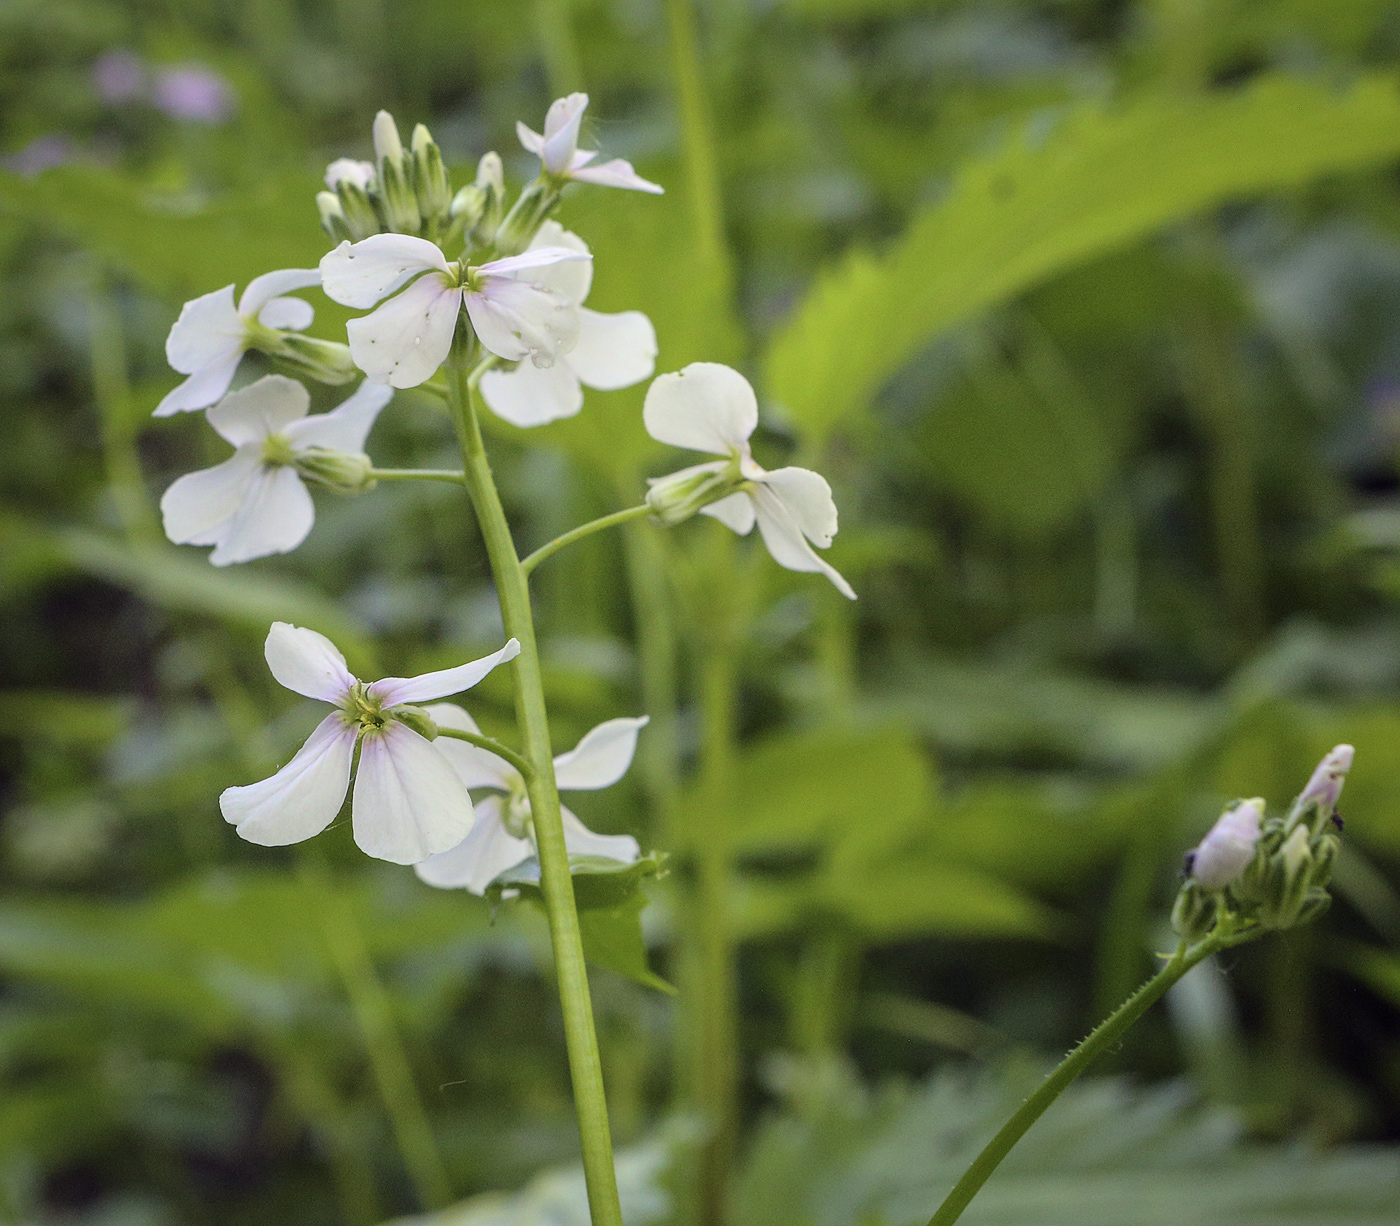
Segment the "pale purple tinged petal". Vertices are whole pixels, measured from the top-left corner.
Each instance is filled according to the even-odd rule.
[[[582,307],[579,312],[580,324],[578,339],[564,359],[583,383],[598,390],[615,390],[634,385],[652,375],[658,348],[655,330],[647,316],[637,310],[605,315]]]
[[[440,736],[433,744],[444,754],[463,783],[467,788],[493,788],[509,792],[520,777],[516,769],[499,756],[485,749],[454,738]],[[467,711],[458,705],[449,703],[434,703],[423,708],[440,728],[448,728],[480,734],[480,729]]]
[[[512,637],[501,649],[490,655],[463,665],[410,678],[387,678],[376,681],[367,687],[368,693],[388,707],[426,702],[461,692],[474,686],[500,664],[512,660],[520,653],[519,641]]]
[[[568,176],[576,181],[601,186],[632,190],[653,194],[664,194],[664,188],[639,176],[628,160],[617,158],[598,165],[590,165],[572,169]]]
[[[544,145],[544,137],[527,126],[522,121],[517,121],[516,126],[517,137],[526,151],[536,155],[540,155]]]
[[[438,274],[428,274],[368,315],[348,322],[347,334],[353,362],[372,380],[401,389],[417,386],[432,377],[449,355],[463,292],[448,286]]]
[[[228,395],[205,415],[210,425],[220,436],[235,447],[262,442],[307,414],[310,404],[310,395],[300,382],[280,375],[267,375],[246,387]]]
[[[562,174],[570,168],[578,142],[582,117],[588,105],[588,95],[581,93],[574,93],[557,100],[551,105],[546,119],[543,144],[540,155],[546,169],[552,174]]]
[[[274,554],[286,553],[296,548],[308,535],[314,523],[314,503],[301,478],[293,468],[282,466],[264,466],[252,485],[243,505],[228,523],[209,558],[211,564],[218,566],[242,563]]]
[[[482,291],[464,294],[464,304],[476,336],[489,351],[510,361],[529,359],[537,366],[549,366],[570,349],[576,340],[579,324],[579,309],[559,295],[526,282],[503,277],[485,280]]]
[[[348,695],[356,680],[349,670],[343,655],[328,638],[318,632],[279,621],[271,626],[265,644],[265,659],[273,676],[280,684],[298,694],[338,704]]]
[[[491,370],[482,375],[479,386],[482,398],[497,416],[518,427],[528,428],[575,415],[581,410],[584,400],[580,381],[573,369],[569,356],[550,367],[542,368],[529,361],[522,361],[513,371]]]
[[[321,275],[319,269],[288,269],[267,273],[253,279],[245,289],[238,305],[238,314],[249,318],[256,317],[273,299],[295,290],[315,287],[321,285]]]
[[[262,467],[259,445],[251,445],[241,448],[222,464],[181,476],[165,492],[160,501],[164,531],[174,544],[216,545],[226,525],[245,500]]]
[[[546,220],[536,233],[528,250],[551,248],[572,250],[587,258],[575,260],[561,260],[533,271],[528,279],[562,294],[577,306],[586,299],[591,287],[593,263],[587,244],[577,235],[565,229],[556,221]]]
[[[554,762],[557,787],[561,790],[594,790],[610,786],[622,778],[633,760],[640,730],[648,724],[649,716],[617,718],[607,721],[590,730],[573,750],[555,757]]]
[[[730,367],[718,363],[698,362],[687,366],[680,371],[660,376],[649,386],[644,403],[644,424],[649,434],[658,441],[679,447],[723,455],[747,451],[747,442],[758,422],[757,402],[752,388],[745,378]]]
[[[351,453],[362,453],[368,435],[378,416],[394,395],[393,388],[366,380],[359,388],[330,413],[308,416],[284,429],[283,436],[297,449],[317,447]]]
[[[518,255],[503,258],[478,266],[473,266],[476,272],[486,277],[513,277],[522,272],[546,267],[563,262],[591,261],[592,257],[585,247],[582,251],[564,246],[531,247]]]
[[[277,846],[300,842],[323,831],[338,814],[348,789],[356,731],[337,712],[325,717],[289,763],[271,777],[255,784],[225,789],[220,798],[221,812],[242,838],[259,845]]]
[[[351,803],[355,843],[368,855],[397,864],[415,864],[458,845],[472,828],[473,812],[469,794],[446,759],[431,742],[397,720],[379,731],[365,732]]]
[[[437,888],[461,888],[480,896],[497,876],[532,856],[535,848],[528,840],[514,837],[507,831],[502,818],[502,798],[493,796],[483,799],[476,807],[476,817],[472,830],[460,844],[414,865],[414,871],[422,881]]]
[[[322,258],[320,268],[324,292],[333,300],[347,306],[364,309],[374,305],[423,272],[434,271],[446,275],[449,267],[444,255],[436,245],[422,238],[396,234],[378,234],[353,244],[346,240]]]

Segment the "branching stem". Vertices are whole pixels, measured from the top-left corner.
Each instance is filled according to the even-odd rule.
[[[520,566],[527,576],[543,561],[557,551],[596,532],[648,515],[651,509],[645,503],[595,519],[560,535],[533,552],[521,561]]]
[[[528,780],[535,771],[530,762],[513,750],[493,738],[459,729],[438,726],[438,736],[462,740],[486,750],[504,759]]]
[[[390,469],[372,468],[369,473],[369,477],[377,481],[442,481],[460,485],[466,483],[462,471],[430,469]]]

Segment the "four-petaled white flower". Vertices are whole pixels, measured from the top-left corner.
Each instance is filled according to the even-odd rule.
[[[314,309],[302,299],[281,296],[291,291],[320,285],[319,270],[289,269],[264,274],[249,282],[235,308],[233,284],[186,302],[166,341],[166,355],[171,368],[189,377],[165,396],[153,413],[159,417],[204,408],[217,402],[227,391],[244,352],[254,344],[257,329],[303,331],[314,320]]]
[[[529,278],[536,285],[561,294],[578,309],[579,329],[576,343],[550,367],[523,362],[511,370],[490,370],[484,374],[479,385],[484,401],[497,415],[516,426],[531,427],[577,414],[583,405],[582,384],[602,391],[629,387],[653,374],[657,349],[656,333],[648,317],[637,310],[605,315],[581,306],[591,289],[592,269],[591,259],[556,264],[536,270]],[[568,248],[588,257],[590,251],[582,239],[552,220],[543,224],[529,248]]]
[[[817,473],[793,465],[769,472],[753,461],[748,441],[758,422],[757,402],[752,387],[741,374],[722,364],[699,362],[654,380],[644,401],[644,423],[649,434],[659,442],[727,457],[721,460],[695,466],[651,482],[654,490],[676,487],[733,470],[739,490],[699,509],[743,536],[756,524],[773,559],[793,571],[824,573],[845,597],[857,598],[847,581],[812,549],[812,545],[828,548],[837,530],[837,512],[828,482]]]
[[[461,693],[519,653],[519,642],[512,638],[497,653],[461,666],[410,678],[388,678],[365,685],[351,674],[342,654],[325,636],[278,621],[270,629],[264,649],[267,662],[277,682],[294,692],[334,704],[336,709],[316,727],[297,754],[276,774],[255,784],[226,789],[220,797],[221,812],[246,841],[275,847],[302,841],[323,831],[337,815],[348,791],[356,743],[360,748],[352,801],[353,834],[356,844],[369,855],[398,864],[413,864],[460,844],[473,827],[473,808],[467,789],[437,745],[404,722],[402,707]]]
[[[589,260],[588,254],[562,247],[544,247],[478,266],[450,264],[435,243],[410,235],[378,234],[353,244],[346,240],[322,259],[320,267],[325,294],[343,305],[364,309],[390,297],[378,310],[347,324],[351,357],[369,378],[400,388],[415,387],[431,377],[449,355],[460,307],[464,305],[475,333],[487,350],[510,361],[529,360],[546,367],[575,343],[579,327],[579,309],[561,293],[540,286],[524,275],[560,262]]]
[[[545,172],[551,176],[599,185],[663,194],[663,188],[638,176],[629,161],[617,158],[596,166],[592,164],[598,152],[578,150],[581,122],[589,101],[587,93],[573,93],[553,102],[548,111],[542,136],[519,121],[516,126],[518,138],[527,151],[540,157]]]
[[[476,802],[476,824],[463,842],[415,865],[415,872],[427,884],[441,888],[464,888],[480,896],[493,879],[535,854],[531,809],[523,778],[515,768],[494,753],[465,742],[441,736],[435,743],[467,788],[492,790],[495,794]],[[639,730],[648,723],[648,717],[611,719],[589,731],[574,749],[553,759],[557,784],[561,791],[602,789],[615,783],[625,774],[634,756]],[[561,806],[566,846],[570,854],[599,856],[627,863],[636,861],[640,849],[636,840],[626,835],[607,836],[591,832],[569,808]],[[425,709],[439,727],[479,732],[473,718],[458,705],[443,702]]]
[[[224,566],[294,549],[305,539],[314,521],[314,504],[295,466],[297,455],[312,449],[361,454],[367,434],[394,392],[388,388],[368,381],[330,413],[307,416],[311,398],[301,382],[271,374],[230,395],[207,411],[207,421],[236,451],[219,465],[180,477],[166,491],[160,502],[166,534],[174,544],[215,545],[209,559],[213,565]]]

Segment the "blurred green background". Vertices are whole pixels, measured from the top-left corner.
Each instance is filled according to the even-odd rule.
[[[183,300],[325,252],[312,197],[331,157],[367,155],[374,111],[429,123],[460,184],[489,147],[518,184],[534,172],[512,131],[571,88],[590,92],[589,145],[632,160],[667,196],[578,191],[560,216],[594,248],[596,309],[645,309],[659,330],[661,372],[703,358],[744,368],[764,403],[759,458],[809,464],[831,477],[842,518],[831,560],[861,592],[855,606],[708,522],[591,538],[540,568],[536,600],[558,749],[606,717],[651,712],[638,769],[618,788],[579,799],[584,819],[673,853],[644,920],[654,968],[682,986],[677,999],[605,969],[593,981],[631,1223],[724,1220],[682,1174],[706,1143],[686,1116],[706,1094],[696,1001],[736,1023],[733,1110],[708,1175],[741,1226],[896,1226],[923,1221],[1002,1107],[1151,970],[1185,849],[1240,794],[1284,805],[1335,741],[1357,745],[1334,908],[1320,923],[1194,973],[1083,1088],[1058,1106],[966,1218],[969,1223],[1379,1223],[1399,1221],[1400,926],[1400,5],[1372,0],[207,0],[10,0],[0,7],[0,668],[0,1220],[31,1223],[371,1223],[526,1181],[577,1152],[560,1025],[542,924],[357,855],[344,822],[303,850],[243,845],[218,816],[217,793],[283,762],[316,718],[267,677],[260,643],[274,618],[323,629],[368,676],[438,668],[490,649],[501,633],[483,550],[459,490],[408,484],[319,505],[315,531],[296,554],[223,571],[164,541],[154,503],[173,478],[223,457],[199,414],[153,423],[149,411],[175,381],[161,346]],[[592,394],[581,417],[533,432],[493,429],[493,458],[523,549],[636,499],[668,462],[640,428],[640,389]],[[455,466],[451,430],[430,399],[400,392],[369,440],[379,465]],[[472,1223],[578,1222],[578,1193],[566,1172],[451,1216]],[[493,675],[472,697],[487,731],[511,737],[509,682]],[[344,312],[315,293],[317,335],[343,340]],[[709,949],[725,972],[696,988],[688,964]]]

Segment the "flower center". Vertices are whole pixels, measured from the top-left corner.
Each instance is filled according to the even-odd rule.
[[[394,721],[393,715],[384,710],[382,702],[371,695],[362,683],[357,682],[341,705],[347,723],[357,723],[362,733],[381,731]]]
[[[516,838],[533,840],[532,812],[523,779],[512,780],[510,793],[503,806],[503,823],[510,834]]]
[[[295,451],[290,441],[280,434],[271,434],[265,438],[262,448],[262,459],[265,464],[285,466],[294,464],[296,458]]]

